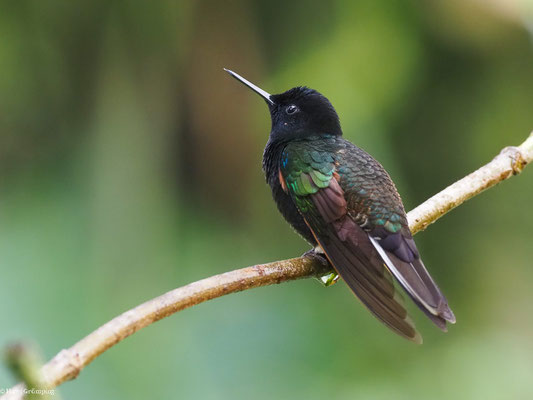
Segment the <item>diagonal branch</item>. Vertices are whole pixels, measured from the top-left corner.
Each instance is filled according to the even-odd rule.
[[[184,309],[203,302],[232,293],[263,286],[304,278],[320,276],[329,271],[327,267],[310,258],[301,257],[252,266],[210,277],[173,290],[138,306],[116,317],[93,332],[68,349],[63,350],[41,369],[43,381],[47,387],[53,388],[69,380],[76,378],[83,368],[108,349],[144,327]],[[414,234],[423,229],[454,208],[485,190],[508,178],[521,172],[524,167],[533,160],[533,132],[526,141],[517,147],[506,147],[489,163],[438,193],[408,213],[410,229]],[[7,400],[22,399],[24,387],[20,383],[0,399]]]

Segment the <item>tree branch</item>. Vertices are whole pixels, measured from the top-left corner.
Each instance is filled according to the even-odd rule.
[[[410,229],[413,234],[425,229],[429,225],[434,222],[445,214],[466,201],[502,181],[520,173],[527,164],[533,160],[533,131],[526,140],[520,146],[516,147],[512,146],[504,148],[492,161],[460,180],[449,186],[420,205],[408,213],[408,217]]]
[[[312,258],[299,257],[287,260],[252,266],[210,277],[173,290],[154,299],[148,301],[116,317],[99,328],[68,349],[63,350],[59,353],[41,369],[42,380],[47,387],[54,388],[66,381],[76,378],[83,368],[108,349],[139,330],[159,320],[191,306],[228,294],[254,288],[302,278],[317,277],[329,272],[328,268]],[[526,165],[533,160],[533,132],[526,141],[517,147],[506,147],[489,163],[448,187],[408,213],[409,226],[414,235],[460,204],[502,181],[521,172]],[[0,399],[7,400],[21,399],[23,386],[19,384]]]

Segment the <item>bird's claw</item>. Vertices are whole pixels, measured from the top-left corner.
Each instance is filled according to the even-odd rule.
[[[313,248],[304,253],[301,257],[307,257],[312,258],[316,260],[322,264],[326,268],[330,271],[322,275],[316,277],[318,281],[326,287],[330,286],[337,282],[339,278],[339,276],[332,268],[328,260],[324,254],[318,252]]]

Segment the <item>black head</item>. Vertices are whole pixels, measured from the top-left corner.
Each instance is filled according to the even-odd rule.
[[[334,108],[327,98],[315,90],[305,87],[296,87],[280,94],[271,95],[248,81],[232,71],[224,69],[231,75],[257,93],[266,101],[271,115],[272,125],[272,129],[270,135],[272,140],[284,140],[302,139],[308,137],[330,135],[341,136],[342,133],[338,116]]]

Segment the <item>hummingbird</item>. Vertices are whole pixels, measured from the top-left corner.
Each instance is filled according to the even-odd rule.
[[[446,322],[455,323],[456,319],[445,297],[424,266],[411,233],[402,201],[392,180],[381,164],[366,152],[344,138],[337,112],[328,99],[316,90],[303,86],[295,87],[280,94],[270,94],[231,70],[224,69],[229,74],[262,97],[267,104],[271,118],[271,130],[263,155],[263,169],[277,207],[288,223],[314,247],[304,255],[324,258],[374,316],[397,334],[416,343],[422,343],[422,338],[408,314],[402,297],[394,283],[396,281],[424,314],[441,330],[447,331]]]

